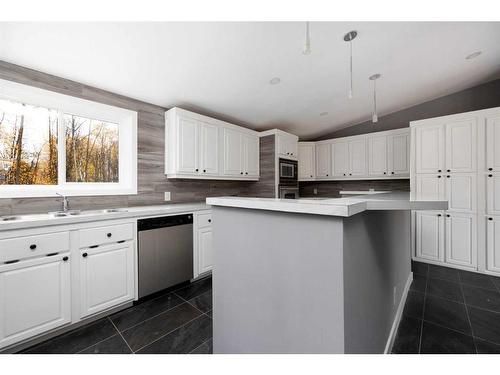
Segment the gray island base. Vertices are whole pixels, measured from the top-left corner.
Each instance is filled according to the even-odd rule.
[[[213,285],[214,353],[384,353],[390,348],[412,278],[410,259],[410,209],[447,209],[447,202],[410,202],[407,193],[397,194],[382,194],[383,198],[365,197],[319,200],[300,199],[292,202],[288,200],[228,197],[207,199],[207,203],[212,205],[214,260]]]

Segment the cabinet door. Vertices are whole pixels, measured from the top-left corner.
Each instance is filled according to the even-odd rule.
[[[372,136],[368,138],[368,142],[369,176],[386,176],[388,168],[387,161],[387,136]]]
[[[349,176],[354,176],[359,177],[367,175],[366,149],[366,138],[362,138],[349,141]]]
[[[232,129],[225,128],[223,131],[224,145],[224,175],[231,176],[241,176],[243,173],[243,166],[242,137],[241,133]]]
[[[327,143],[323,144],[316,144],[316,176],[319,178],[324,178],[329,177],[331,173],[330,168],[331,170],[330,157],[330,144]]]
[[[344,177],[348,176],[349,170],[349,147],[347,141],[338,141],[331,144],[332,164],[332,170],[333,176],[338,177]]]
[[[259,175],[259,138],[256,136],[248,136],[243,136],[244,142],[245,176],[258,177]]]
[[[409,176],[410,170],[410,134],[396,134],[398,135],[388,136],[388,174],[392,176]]]
[[[441,200],[445,199],[445,185],[443,175],[422,174],[424,175],[416,175],[416,200]]]
[[[178,122],[178,164],[177,168],[180,173],[197,173],[199,157],[199,141],[198,137],[199,127],[197,121],[186,117],[179,117]]]
[[[475,268],[477,264],[477,242],[476,233],[477,229],[476,224],[476,216],[472,215],[455,213],[446,213],[446,262],[448,263]]]
[[[446,200],[448,200],[448,210],[457,212],[472,213],[476,213],[476,203],[477,199],[476,190],[476,173],[462,174],[451,173],[446,175]]]
[[[488,174],[486,176],[487,198],[487,213],[491,215],[500,215],[500,174]]]
[[[213,262],[212,236],[212,229],[213,228],[209,227],[198,229],[198,238],[197,242],[198,250],[199,270],[199,274],[212,270]]]
[[[200,133],[201,153],[200,151],[201,159],[199,165],[200,166],[199,171],[202,174],[211,175],[215,175],[219,174],[219,162],[218,127],[214,125],[206,123],[200,123]]]
[[[500,218],[496,217],[489,217],[487,221],[487,270],[490,271],[500,273]]]
[[[298,158],[298,142],[296,138],[294,137],[290,137],[287,142],[287,150],[294,160]]]
[[[416,211],[416,256],[419,258],[440,261],[444,261],[444,214],[440,211]]]
[[[500,116],[491,116],[486,118],[486,142],[487,146],[486,159],[486,167],[488,171],[500,171]]]
[[[314,178],[315,172],[315,151],[314,144],[298,144],[298,176],[299,180],[310,180]]]
[[[5,347],[71,322],[70,267],[69,261],[64,261],[62,255],[47,257],[10,264],[0,266],[0,348]]]
[[[134,299],[134,257],[133,242],[128,242],[111,245],[107,245],[93,249],[82,249],[80,256],[80,285],[81,317],[91,315]]]
[[[476,119],[471,119],[469,120],[451,123],[446,124],[446,172],[473,172],[477,170],[476,137],[477,132]]]
[[[443,125],[434,125],[430,126],[421,126],[416,128],[416,173],[441,173],[444,169],[444,130]]]

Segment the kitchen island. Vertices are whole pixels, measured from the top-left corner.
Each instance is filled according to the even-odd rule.
[[[442,210],[448,208],[445,201],[410,202],[408,192],[400,192],[338,199],[304,199],[292,200],[228,197],[206,199],[213,209],[214,274],[213,279],[214,307],[214,353],[382,353],[389,351],[412,279],[410,260],[410,210]]]

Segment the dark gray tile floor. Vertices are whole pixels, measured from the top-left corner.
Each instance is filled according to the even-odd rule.
[[[393,354],[428,353],[463,353],[478,354],[495,353],[500,354],[500,278],[418,262],[412,262],[412,268],[414,279],[410,289],[392,351]]]
[[[77,354],[126,354],[135,353],[162,354],[175,353],[212,354],[212,281],[210,276],[201,280],[161,294],[114,314],[31,347],[21,352],[28,354]]]

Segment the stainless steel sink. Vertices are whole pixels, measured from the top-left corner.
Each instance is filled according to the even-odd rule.
[[[66,212],[62,211],[54,212],[49,212],[49,215],[51,215],[55,217],[63,217],[80,215],[82,212],[79,210],[71,210]]]

